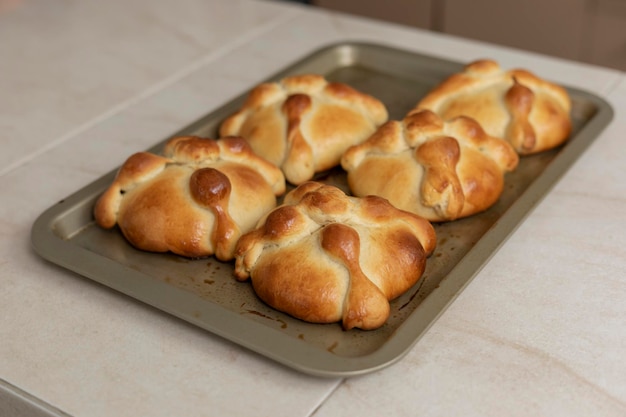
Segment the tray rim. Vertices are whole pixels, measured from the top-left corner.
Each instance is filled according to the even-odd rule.
[[[291,368],[311,375],[325,377],[349,377],[377,371],[398,361],[405,356],[520,225],[585,150],[614,118],[613,107],[603,98],[584,90],[565,86],[570,91],[594,104],[598,110],[576,135],[588,135],[592,140],[569,141],[538,177],[541,181],[535,179],[510,207],[453,268],[437,289],[433,290],[399,326],[386,343],[369,354],[353,357],[340,356],[316,348],[277,330],[244,318],[234,321],[228,316],[228,330],[221,326],[208,326],[193,313],[193,308],[198,307],[204,312],[220,317],[226,313],[224,308],[192,293],[157,280],[140,271],[132,270],[135,279],[117,279],[114,286],[84,266],[102,257],[61,237],[54,230],[61,216],[76,208],[78,203],[94,200],[111,181],[119,167],[86,185],[43,212],[36,220],[31,229],[31,244],[37,254],[44,259],[125,295],[192,324]],[[447,64],[464,65],[458,62],[379,43],[355,41],[340,41],[314,50],[264,80],[275,80],[284,76],[308,61],[331,53],[342,54],[341,49],[376,49],[439,61]],[[247,91],[224,102],[224,103],[168,137],[194,130],[204,121],[247,96]],[[163,287],[166,296],[147,296],[141,289],[148,284],[152,287]],[[168,304],[172,298],[184,298],[186,307],[183,311],[170,309]],[[128,267],[112,261],[113,267],[109,274],[122,276],[130,271]],[[425,323],[420,323],[420,312],[426,310],[432,319]],[[77,256],[86,260],[82,267],[74,262]],[[150,150],[157,150],[167,138],[151,146]],[[86,192],[92,192],[88,198],[83,197]],[[293,352],[293,346],[297,346],[297,356]],[[308,358],[303,363],[301,356]],[[245,338],[235,336],[245,334]]]

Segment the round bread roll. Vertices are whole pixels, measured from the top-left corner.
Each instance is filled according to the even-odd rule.
[[[296,185],[312,179],[315,173],[324,171],[338,165],[342,154],[348,147],[364,140],[374,132],[378,126],[387,120],[387,111],[383,103],[342,83],[328,82],[320,75],[301,75],[288,77],[277,83],[264,83],[253,89],[240,110],[226,119],[220,126],[221,137],[233,135],[244,137],[256,153],[280,167],[289,182]]]
[[[493,60],[478,60],[466,66],[463,72],[453,75],[436,87],[417,104],[415,110],[428,109],[433,111],[445,120],[460,116],[467,116],[477,120],[488,134],[508,140],[520,155],[528,155],[551,149],[558,146],[568,139],[571,132],[571,121],[570,117],[571,103],[569,95],[565,89],[553,83],[546,81],[523,69],[505,71]]]
[[[166,143],[163,156],[145,152],[135,153],[124,163],[110,187],[99,197],[94,209],[96,223],[103,228],[112,228],[117,224],[127,240],[138,249],[155,252],[172,252],[182,256],[194,258],[214,255],[221,260],[233,259],[235,245],[241,234],[253,229],[260,218],[276,206],[276,196],[285,193],[285,179],[280,169],[254,154],[244,139],[230,138],[217,141],[195,137],[176,137]]]
[[[497,201],[503,190],[505,172],[514,170],[518,165],[519,157],[509,142],[487,135],[477,122],[470,118],[461,116],[445,122],[431,111],[425,110],[411,114],[401,121],[390,121],[383,125],[366,141],[347,150],[342,159],[342,166],[347,172],[348,185],[355,196],[377,195],[386,198],[396,207],[416,214],[434,222],[456,220],[485,210]]]
[[[308,322],[321,323],[341,322],[344,329],[358,328],[369,330],[382,326],[388,318],[390,310],[389,301],[404,293],[420,279],[425,268],[426,259],[435,248],[435,232],[431,224],[421,217],[397,209],[380,197],[357,198],[348,196],[336,187],[308,181],[286,195],[284,204],[270,212],[261,222],[258,228],[242,236],[236,248],[235,277],[241,281],[251,279],[254,290],[261,300],[276,309]]]

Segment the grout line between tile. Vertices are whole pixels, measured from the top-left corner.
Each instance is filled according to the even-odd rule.
[[[302,14],[301,10],[291,9],[286,11],[278,17],[254,29],[247,32],[242,36],[231,42],[210,52],[176,72],[149,87],[145,90],[119,103],[103,113],[90,119],[57,138],[49,142],[37,150],[9,164],[0,170],[1,177],[51,150],[74,137],[79,135],[108,119],[122,112],[128,108],[154,95],[177,82],[220,57],[242,46],[246,43]]]
[[[323,396],[315,407],[307,417],[315,417],[318,411],[322,406],[339,388],[339,387],[345,383],[345,378],[343,378],[338,380],[335,386],[330,390],[328,392],[325,396]]]
[[[621,76],[608,83],[607,84],[604,89],[605,96],[609,96],[617,91],[618,91],[622,82],[624,82],[626,86],[626,73],[622,73]]]
[[[15,414],[20,415],[27,415],[33,417],[72,417],[58,408],[34,396],[1,378],[0,379],[0,397],[5,395],[11,398],[8,402],[5,398],[0,404],[0,411],[8,411],[10,416]]]

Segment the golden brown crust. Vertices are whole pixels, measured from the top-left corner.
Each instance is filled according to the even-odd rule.
[[[435,233],[431,224],[421,217],[395,208],[384,199],[373,196],[362,198],[349,197],[337,188],[308,181],[287,194],[283,205],[271,211],[256,229],[242,236],[237,245],[236,253],[235,276],[241,281],[251,278],[256,294],[272,307],[298,318],[315,323],[328,323],[341,321],[344,328],[374,329],[383,325],[389,314],[389,301],[399,296],[417,282],[423,273],[427,256],[431,254],[435,246]]]
[[[164,148],[164,157],[145,152],[132,155],[122,166],[110,187],[100,196],[94,208],[94,216],[98,225],[105,228],[112,228],[117,224],[124,235],[133,246],[146,251],[161,252],[169,251],[187,257],[202,257],[215,254],[218,259],[227,260],[232,259],[236,242],[241,234],[251,230],[262,216],[276,206],[276,196],[285,192],[285,181],[282,172],[275,166],[254,154],[246,141],[240,138],[230,138],[216,141],[194,137],[176,137],[167,142]]]
[[[417,214],[431,221],[448,221],[475,214],[488,208],[497,201],[502,192],[504,181],[504,173],[516,169],[519,158],[512,146],[503,140],[487,135],[477,122],[467,117],[459,117],[445,122],[430,110],[413,112],[402,121],[389,121],[366,141],[347,150],[342,159],[342,167],[348,172],[348,183],[353,194],[357,196],[376,195],[386,198],[397,207]]]
[[[464,115],[477,120],[490,135],[508,140],[520,155],[527,155],[551,149],[565,142],[571,133],[571,122],[570,117],[571,103],[567,91],[562,87],[544,80],[525,70],[519,69],[505,71],[493,60],[479,60],[467,65],[463,72],[455,74],[437,86],[420,101],[413,111],[425,109],[432,110],[445,120]]]
[[[328,82],[320,75],[301,75],[286,78],[277,83],[264,83],[253,89],[240,110],[226,119],[220,126],[220,133],[222,137],[234,135],[246,138],[256,153],[280,167],[283,171],[287,180],[294,184],[300,184],[313,178],[314,174],[338,165],[341,155],[348,147],[364,140],[381,124],[387,120],[387,110],[381,102],[344,84]]]

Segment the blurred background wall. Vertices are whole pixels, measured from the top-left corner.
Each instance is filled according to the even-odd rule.
[[[300,0],[314,6],[397,23],[523,49],[626,71],[626,0]]]

